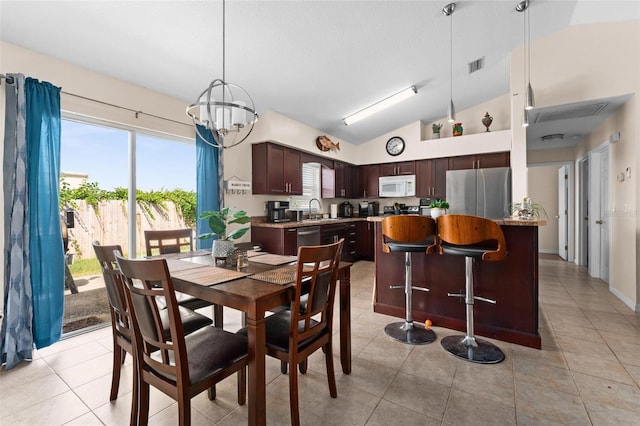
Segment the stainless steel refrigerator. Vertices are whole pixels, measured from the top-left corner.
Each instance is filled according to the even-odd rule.
[[[511,190],[511,169],[507,167],[494,168],[459,170],[446,171],[446,199],[450,206],[448,213],[473,215],[493,219],[505,218],[510,216]]]

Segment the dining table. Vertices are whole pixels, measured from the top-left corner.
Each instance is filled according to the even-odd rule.
[[[248,339],[248,425],[266,425],[266,335],[265,318],[267,313],[289,303],[294,296],[294,285],[292,272],[296,261],[296,256],[283,256],[260,252],[249,253],[248,266],[243,268],[228,265],[213,258],[210,251],[201,250],[154,256],[165,259],[176,291],[213,303],[219,309],[214,309],[216,320],[213,324],[222,328],[222,305],[244,312]],[[340,356],[343,374],[350,374],[351,370],[350,274],[351,262],[340,262],[338,278],[339,280]]]

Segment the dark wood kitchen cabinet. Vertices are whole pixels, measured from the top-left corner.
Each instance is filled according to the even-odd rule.
[[[412,175],[416,173],[415,161],[406,161],[404,162],[385,163],[380,165],[380,176],[387,176],[408,175]]]
[[[275,228],[269,227],[251,226],[251,241],[261,245],[263,251],[276,254],[287,255],[297,255],[297,232],[298,228]]]
[[[354,198],[378,198],[379,188],[380,166],[376,164],[377,165],[368,165],[358,166],[358,184],[357,191],[351,196]]]
[[[448,170],[474,169],[485,168],[506,167],[510,166],[510,152],[498,152],[496,153],[492,153],[449,157]]]
[[[365,221],[357,222],[357,241],[356,254],[358,259],[367,260],[374,260],[374,255],[375,251],[374,248],[375,225],[373,222]]]
[[[252,194],[286,195],[302,195],[302,152],[282,146],[270,143],[252,144]]]
[[[352,177],[352,166],[349,164],[337,161],[334,162],[335,180],[335,197],[348,198],[352,198],[352,185],[351,181]]]
[[[416,179],[417,183],[416,192],[416,197],[437,198],[445,198],[446,194],[446,171],[448,170],[449,158],[436,158],[416,161]]]

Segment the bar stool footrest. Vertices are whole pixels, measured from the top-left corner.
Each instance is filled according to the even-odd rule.
[[[418,345],[431,343],[436,340],[437,337],[434,331],[429,329],[425,329],[422,325],[413,323],[401,322],[389,323],[385,328],[385,333],[393,339],[404,343]]]
[[[492,343],[481,339],[474,338],[477,347],[465,342],[465,336],[459,335],[454,335],[445,337],[441,339],[441,344],[444,349],[453,355],[470,362],[485,364],[496,364],[501,362],[506,358],[501,349]]]

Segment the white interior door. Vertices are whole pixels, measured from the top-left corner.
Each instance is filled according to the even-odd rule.
[[[589,212],[589,263],[588,267],[589,273],[592,277],[601,279],[606,282],[609,282],[609,245],[610,223],[608,215],[609,195],[609,155],[608,146],[591,152],[589,160],[589,204],[588,208]]]
[[[601,187],[601,197],[600,214],[601,220],[600,233],[601,237],[600,244],[601,244],[600,251],[601,272],[600,277],[605,282],[609,283],[610,243],[610,228],[611,224],[609,212],[609,149],[607,148],[601,155],[601,177],[600,181]]]
[[[601,193],[600,189],[601,167],[601,153],[597,152],[591,152],[589,163],[590,167],[589,174],[589,202],[588,206],[589,230],[589,261],[588,265],[589,275],[596,278],[600,278],[600,259],[601,237],[600,231],[602,222],[601,219]]]
[[[569,191],[568,184],[568,172],[569,174],[568,166],[564,165],[558,169],[558,211],[557,215],[558,221],[558,252],[560,257],[564,260],[568,259],[568,191]]]

